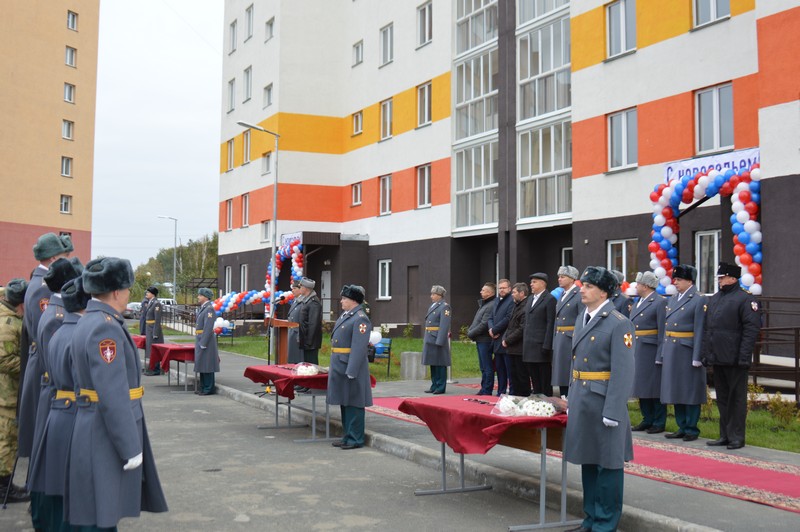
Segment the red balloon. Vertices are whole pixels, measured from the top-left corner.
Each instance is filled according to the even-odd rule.
[[[698,181],[694,180],[687,183],[687,187],[686,188],[693,192],[697,184],[697,182]]]
[[[740,243],[735,245],[733,249],[736,256],[742,255],[746,251],[746,247]]]
[[[674,215],[673,210],[671,207],[665,207],[662,211],[662,215],[667,219],[673,218]]]
[[[730,196],[732,193],[732,188],[730,182],[726,182],[721,186],[719,191],[720,195],[725,196]]]
[[[222,328],[218,327],[217,326],[214,330],[215,334],[220,334],[222,332]]]
[[[660,196],[664,188],[666,188],[667,185],[664,183],[660,183],[662,184],[659,184],[657,191],[659,195]]]
[[[658,250],[661,249],[659,244],[652,240],[648,246],[648,250],[653,253],[657,253]]]
[[[729,181],[730,186],[731,184],[731,189],[735,189],[741,180],[741,178],[737,175],[733,175]]]
[[[738,239],[738,235],[734,235],[732,238],[734,245],[740,244],[739,240]]]
[[[654,191],[650,193],[650,196],[651,202],[656,203],[657,203],[661,195]]]
[[[667,252],[659,247],[659,249],[655,252],[656,256],[659,261],[665,259],[667,256]]]
[[[748,190],[744,190],[739,193],[738,197],[740,202],[745,203],[745,204],[751,201],[751,192]]]
[[[682,202],[687,204],[691,203],[693,199],[693,195],[692,190],[688,189],[685,189],[682,195]]]
[[[745,209],[750,215],[751,213],[751,218],[755,216],[758,213],[759,209],[758,205],[754,202],[751,201],[745,204]]]
[[[760,164],[758,163],[754,163],[751,167],[751,171],[756,168],[760,168]]]
[[[751,176],[749,171],[746,171],[741,174],[741,180],[744,182],[750,183],[752,180]]]
[[[670,259],[668,258],[664,258],[666,259],[661,260],[661,266],[666,269],[665,270],[672,267],[672,263]]]
[[[762,276],[763,275],[759,274],[755,276],[755,283],[758,284],[762,284]]]
[[[740,263],[744,266],[749,266],[753,261],[752,256],[748,253],[744,253],[739,256]]]
[[[759,263],[753,262],[748,266],[748,270],[752,275],[756,276],[760,274],[761,272],[761,266]]]

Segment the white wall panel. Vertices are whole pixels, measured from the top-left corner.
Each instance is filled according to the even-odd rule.
[[[788,103],[760,109],[759,114],[759,124],[762,176],[766,178],[800,174],[800,101],[796,100]]]

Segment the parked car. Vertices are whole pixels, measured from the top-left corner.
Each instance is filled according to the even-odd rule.
[[[158,298],[159,302],[160,302],[165,306],[176,306],[177,304],[175,299],[167,298]]]
[[[141,310],[141,303],[137,302],[131,302],[127,304],[126,308],[122,313],[124,318],[133,319],[138,318],[140,314]]]

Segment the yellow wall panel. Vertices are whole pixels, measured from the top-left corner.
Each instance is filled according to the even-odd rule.
[[[432,120],[437,121],[449,117],[451,113],[451,72],[447,72],[432,79]]]
[[[755,9],[755,0],[731,0],[730,3],[731,16],[736,16],[741,14]]]
[[[416,110],[417,104],[416,91],[416,87],[406,90],[397,94],[393,98],[393,128],[392,135],[396,136],[414,129],[417,124],[417,115]]]
[[[605,58],[605,12],[603,6],[598,8],[588,11],[571,19],[572,55],[571,60],[573,72],[602,62]]]
[[[655,0],[639,0],[636,6],[637,28],[637,48],[643,48],[688,32],[692,26],[693,15],[692,10],[692,2],[687,0],[666,2]]]

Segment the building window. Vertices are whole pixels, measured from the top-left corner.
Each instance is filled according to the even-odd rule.
[[[229,198],[226,202],[226,230],[230,231],[233,227],[233,200]]]
[[[70,140],[74,139],[74,122],[67,120],[62,120],[62,138]]]
[[[263,175],[271,173],[272,169],[271,160],[271,152],[267,152],[262,155],[262,169],[261,173]]]
[[[497,88],[498,66],[498,50],[494,49],[456,65],[456,138],[461,139],[496,129],[498,125]]]
[[[561,265],[573,265],[573,247],[565,247],[561,249]]]
[[[74,31],[78,31],[78,14],[72,11],[68,11],[67,16],[67,28]]]
[[[363,39],[354,44],[352,48],[352,66],[357,66],[363,62]]]
[[[251,132],[252,131],[248,130],[243,133],[243,164],[246,164],[250,162],[251,136]]]
[[[721,232],[718,230],[710,231],[698,231],[695,235],[695,246],[694,255],[696,259],[695,266],[697,269],[697,283],[698,291],[702,293],[709,294],[715,293],[718,289],[718,280],[716,276],[716,270],[720,261],[721,253]]]
[[[391,287],[390,283],[391,277],[391,259],[383,259],[378,261],[378,300],[391,300]]]
[[[351,185],[351,206],[356,206],[361,205],[362,201],[362,184],[361,182],[355,183]]]
[[[68,195],[60,195],[60,213],[69,214],[72,212],[72,196]]]
[[[72,177],[73,158],[64,156],[61,156],[61,175],[67,177]]]
[[[268,41],[273,38],[274,34],[274,17],[271,17],[265,24],[265,42]]]
[[[730,16],[730,0],[694,0],[694,26],[698,27]]]
[[[431,165],[429,164],[417,168],[417,208],[430,207],[431,205]]]
[[[393,103],[391,99],[381,102],[381,140],[387,139],[392,137],[392,123],[393,119],[392,114],[392,107]]]
[[[228,81],[228,112],[234,111],[235,107],[235,78]]]
[[[483,44],[497,37],[498,32],[497,17],[497,2],[493,0],[476,1],[466,0],[456,0],[456,15],[457,19],[456,28],[456,53],[460,54]]]
[[[225,293],[227,294],[231,293],[232,289],[232,266],[226,266],[225,269],[224,281],[225,285]]]
[[[248,264],[240,264],[240,292],[247,292],[247,286]]]
[[[249,227],[249,193],[247,193],[242,195],[241,200],[242,198],[242,227]]]
[[[64,101],[70,103],[75,103],[75,92],[76,88],[75,85],[68,83],[64,83]]]
[[[417,87],[417,101],[418,121],[417,126],[423,126],[431,123],[432,119],[432,86],[431,81]]]
[[[607,57],[610,58],[634,49],[636,46],[636,31],[635,0],[619,0],[606,6],[607,34]]]
[[[696,124],[697,149],[698,153],[732,148],[734,144],[734,137],[732,85],[727,84],[696,92],[696,107],[697,111]]]
[[[634,166],[638,163],[637,109],[633,108],[617,113],[608,116],[609,160],[609,170]]]
[[[261,238],[263,242],[271,243],[272,237],[271,224],[271,220],[266,220],[261,223],[262,229]]]
[[[243,75],[244,92],[244,96],[243,101],[245,102],[251,99],[252,95],[252,67],[249,67],[244,70]]]
[[[379,177],[380,181],[379,194],[380,192],[380,215],[387,215],[391,213],[391,175]]]
[[[623,240],[609,240],[607,246],[607,268],[610,270],[617,270],[623,273],[626,280],[635,280],[638,270],[638,239],[625,239]]]
[[[432,2],[430,0],[417,8],[417,46],[420,47],[432,41]]]
[[[364,112],[360,111],[352,114],[353,135],[357,135],[362,133],[363,123],[363,113]]]
[[[253,5],[251,4],[245,11],[245,18],[246,32],[245,41],[249,39],[253,36]]]
[[[235,52],[237,45],[237,21],[235,20],[229,24],[229,54]]]
[[[546,1],[538,0],[518,0],[519,13],[518,20],[518,25],[521,25],[533,19],[540,18],[549,13],[569,4],[569,0],[550,0]]]
[[[273,84],[270,84],[263,88],[263,107],[265,108],[272,105],[273,99]]]
[[[571,105],[570,38],[570,29],[569,18],[566,16],[549,24],[539,27],[520,37],[518,45],[519,53],[520,119],[536,117],[566,108]]]
[[[497,222],[499,213],[497,174],[498,154],[498,145],[496,140],[488,143],[459,150],[455,152],[456,176],[456,227],[478,226]]]
[[[76,67],[77,55],[77,49],[67,46],[65,50],[65,64],[72,67]]]
[[[234,167],[234,146],[235,144],[233,139],[227,141],[227,158],[226,171],[231,171]]]
[[[519,218],[530,218],[567,213],[571,211],[571,122],[566,121],[519,133]]]
[[[381,67],[393,61],[393,24],[390,24],[380,29],[380,49]]]

